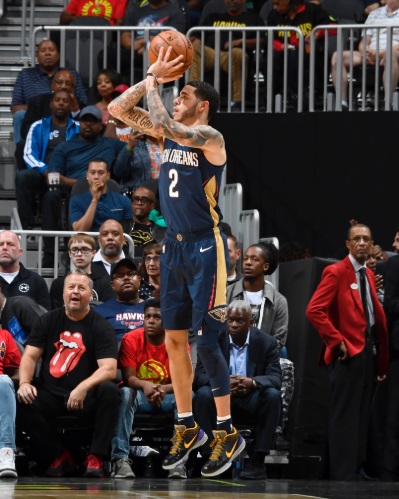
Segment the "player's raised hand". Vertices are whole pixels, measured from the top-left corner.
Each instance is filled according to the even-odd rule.
[[[174,59],[170,60],[170,56],[172,49],[170,46],[165,53],[164,47],[160,47],[159,51],[158,58],[148,69],[147,75],[150,74],[155,76],[157,80],[158,84],[161,84],[180,79],[183,75],[183,73],[176,75],[176,71],[177,71],[185,65],[181,62],[183,58],[183,55],[180,55]]]

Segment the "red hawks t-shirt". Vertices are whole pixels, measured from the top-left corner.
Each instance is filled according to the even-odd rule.
[[[0,375],[4,374],[4,369],[10,368],[14,369],[19,367],[21,355],[17,346],[13,338],[10,333],[6,330],[0,328]]]
[[[109,21],[114,26],[116,19],[122,19],[125,13],[127,2],[127,0],[71,0],[64,10],[75,16],[81,16],[102,17]]]
[[[164,343],[158,346],[153,345],[145,338],[144,328],[126,334],[123,338],[120,345],[118,362],[120,368],[127,367],[132,367],[136,369],[136,376],[141,379],[153,382],[155,384],[167,384],[171,383],[169,365],[169,361]]]

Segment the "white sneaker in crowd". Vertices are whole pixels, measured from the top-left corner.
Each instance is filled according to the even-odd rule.
[[[150,456],[159,454],[159,451],[148,446],[137,446],[135,445],[130,447],[130,452],[132,456],[139,457],[148,457]]]
[[[123,458],[119,458],[121,459],[117,459],[113,460],[112,465],[112,470],[111,477],[116,478],[134,478],[135,476],[131,468],[132,461],[129,459]]]
[[[168,478],[177,479],[186,479],[187,477],[187,473],[186,468],[184,463],[181,463],[181,464],[174,468],[169,471]]]
[[[14,451],[10,448],[5,447],[0,449],[0,478],[18,478],[17,472],[15,466],[15,460]]]

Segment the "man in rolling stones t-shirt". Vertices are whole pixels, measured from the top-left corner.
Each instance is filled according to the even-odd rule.
[[[92,282],[84,271],[77,269],[68,274],[64,286],[64,300],[65,308],[59,308],[43,315],[36,322],[30,334],[20,367],[20,383],[18,393],[21,425],[31,437],[32,449],[39,467],[44,469],[46,476],[57,477],[76,474],[77,466],[71,454],[63,445],[58,434],[54,430],[52,424],[55,417],[71,414],[94,426],[84,477],[102,478],[103,474],[103,459],[107,454],[119,415],[120,397],[117,385],[113,382],[117,373],[117,343],[114,331],[107,321],[94,312],[89,305],[92,293]],[[42,363],[39,380],[33,381],[35,365],[41,357]]]

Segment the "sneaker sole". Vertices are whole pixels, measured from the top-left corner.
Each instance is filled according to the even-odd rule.
[[[135,476],[132,472],[131,474],[121,475],[115,475],[111,474],[111,478],[120,479],[124,479],[135,478]]]
[[[243,438],[241,443],[228,461],[220,468],[211,472],[207,473],[204,473],[201,469],[201,475],[205,477],[212,477],[217,476],[228,470],[231,467],[232,463],[237,456],[245,449],[246,445],[246,443],[244,439]]]
[[[201,439],[194,444],[180,460],[175,463],[167,465],[162,464],[162,468],[166,470],[172,470],[181,465],[181,464],[185,464],[188,459],[190,453],[195,449],[203,445],[208,440],[208,436],[204,433]]]
[[[18,474],[17,474],[16,470],[9,468],[11,469],[4,469],[0,471],[0,478],[18,478]]]
[[[187,479],[187,474],[184,474],[184,475],[180,473],[173,473],[173,471],[168,475],[168,479]]]

